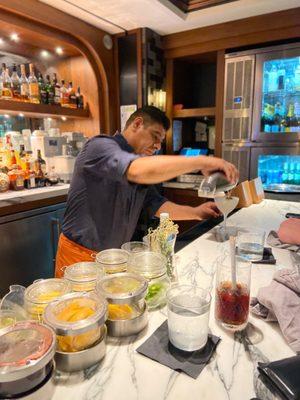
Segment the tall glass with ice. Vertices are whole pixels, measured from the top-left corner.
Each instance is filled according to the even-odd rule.
[[[169,340],[178,349],[186,351],[194,351],[203,348],[206,344],[208,337],[208,328],[211,297],[208,291],[197,286],[191,285],[176,284],[171,287],[167,293],[168,324]]]

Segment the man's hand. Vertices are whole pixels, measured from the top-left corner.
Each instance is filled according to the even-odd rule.
[[[212,172],[221,171],[224,173],[229,182],[234,183],[238,182],[239,175],[238,171],[234,165],[220,158],[216,157],[205,157],[204,159],[203,157],[204,163],[204,168],[201,169],[201,172],[206,176],[211,174]]]
[[[212,218],[216,218],[220,216],[221,214],[216,205],[214,202],[210,201],[203,204],[194,208],[195,213],[196,217],[195,219],[199,219],[199,220]]]

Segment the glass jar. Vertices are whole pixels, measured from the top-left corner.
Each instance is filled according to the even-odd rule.
[[[127,270],[128,254],[128,252],[124,250],[120,249],[107,249],[96,254],[96,262],[100,264],[106,274],[111,274],[115,273],[124,272]]]
[[[54,300],[62,296],[71,291],[70,284],[64,279],[51,278],[49,279],[43,279],[35,281],[33,284],[26,288],[25,293],[25,306],[29,319],[33,319],[41,321],[45,309],[48,304]]]
[[[71,353],[84,350],[94,345],[101,338],[101,331],[107,317],[107,303],[105,299],[92,293],[70,293],[49,304],[46,308],[44,315],[44,322],[53,328],[57,336],[57,349],[62,352]]]
[[[126,336],[138,333],[140,331],[147,325],[148,321],[147,310],[145,300],[145,296],[147,292],[147,281],[142,277],[138,275],[129,273],[119,273],[105,277],[97,283],[96,289],[96,293],[106,298],[108,302],[108,319],[107,321],[108,333],[113,336]]]
[[[54,367],[53,362],[55,351],[55,334],[51,328],[37,322],[31,321],[22,321],[1,330],[0,335],[0,398],[23,398],[25,395],[27,399],[28,392],[32,393],[34,398],[45,398],[43,397],[36,397],[35,391],[40,389],[43,384],[53,372]]]
[[[250,295],[251,271],[251,263],[236,256],[236,276],[235,278],[230,265],[230,263],[219,263],[217,270],[215,300],[215,318],[223,327],[229,330],[236,331],[243,330],[247,325],[249,313]]]
[[[149,252],[138,253],[133,256],[129,268],[130,272],[138,274],[144,277],[148,282],[148,291],[145,299],[147,303],[149,309],[154,309],[158,307],[162,306],[166,304],[166,293],[171,283],[170,279],[167,273],[167,262],[166,257],[159,253],[152,252],[148,251]]]
[[[104,274],[103,270],[99,264],[95,262],[80,262],[69,266],[65,269],[64,274],[64,279],[70,283],[71,290],[75,292],[85,292],[92,291],[96,288],[96,283],[102,278]]]

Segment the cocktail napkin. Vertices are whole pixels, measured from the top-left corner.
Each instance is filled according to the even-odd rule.
[[[207,343],[203,349],[191,352],[182,351],[176,348],[169,342],[167,321],[165,321],[136,351],[174,370],[183,372],[195,379],[198,377],[212,356],[221,338],[213,335],[209,335]]]
[[[253,261],[252,263],[263,264],[276,264],[276,258],[275,260],[274,256],[272,252],[272,249],[270,248],[265,247],[263,253],[263,258],[261,260],[257,261]]]

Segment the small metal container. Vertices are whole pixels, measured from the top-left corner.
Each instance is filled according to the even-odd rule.
[[[73,372],[83,370],[101,361],[105,355],[106,351],[106,346],[105,339],[106,341],[107,330],[106,325],[103,325],[101,329],[101,334],[100,338],[93,346],[88,348],[81,351],[73,352],[67,352],[57,351],[55,357],[57,369],[62,371],[69,372]]]
[[[55,352],[55,334],[51,328],[42,324],[32,321],[22,321],[1,330],[0,337],[0,398],[17,398],[36,399],[35,395],[35,391],[41,388],[48,380],[53,371],[53,360]],[[43,399],[49,398],[45,396]]]
[[[145,301],[148,285],[146,280],[142,277],[138,275],[130,273],[120,273],[108,276],[99,281],[96,287],[96,293],[106,298],[109,304],[108,307],[108,319],[106,323],[107,325],[109,335],[118,337],[134,335],[138,333],[146,327],[148,323],[148,313]]]
[[[48,279],[41,279],[36,281],[25,289],[25,306],[29,319],[33,319],[35,320],[42,321],[43,314],[46,307],[52,301],[70,292],[70,284],[66,280],[62,279],[54,278]]]
[[[105,345],[106,329],[104,324],[107,317],[107,303],[105,299],[91,292],[89,293],[72,293],[64,296],[48,305],[44,314],[44,319],[46,323],[53,328],[57,336],[57,351],[56,356],[57,368],[67,372],[77,371],[82,368],[86,368],[100,361],[103,357],[105,353]]]
[[[112,274],[121,272],[125,272],[127,269],[127,264],[129,255],[127,251],[120,249],[107,249],[96,254],[96,262],[100,264],[106,274]]]
[[[94,262],[80,262],[71,265],[66,268],[64,272],[64,278],[70,285],[72,291],[77,292],[86,292],[94,290],[97,282],[104,276],[104,272],[102,267],[98,263]]]

